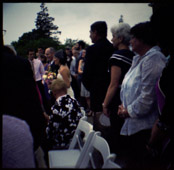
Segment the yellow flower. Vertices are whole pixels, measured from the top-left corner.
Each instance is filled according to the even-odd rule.
[[[47,79],[47,75],[44,74],[43,77],[44,81],[45,80]]]

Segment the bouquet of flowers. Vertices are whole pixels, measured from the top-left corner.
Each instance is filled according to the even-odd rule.
[[[45,74],[43,76],[44,81],[48,84],[46,85],[51,85],[51,82],[58,77],[56,77],[56,73],[49,71],[45,71]]]

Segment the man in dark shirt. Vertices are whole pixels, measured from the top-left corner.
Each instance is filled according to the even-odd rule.
[[[88,47],[86,53],[84,70],[83,74],[82,81],[87,90],[90,91],[90,99],[91,109],[94,113],[94,122],[95,120],[96,112],[101,112],[102,110],[102,105],[110,80],[110,76],[108,70],[108,61],[114,51],[112,44],[108,41],[107,36],[107,26],[106,22],[102,21],[97,21],[91,25],[90,36],[91,40],[94,44]],[[95,122],[94,124],[94,129],[95,127]]]

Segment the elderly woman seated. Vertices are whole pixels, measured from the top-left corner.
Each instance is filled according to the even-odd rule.
[[[76,99],[70,97],[67,93],[67,87],[63,79],[58,78],[52,82],[51,87],[52,92],[56,100],[55,104],[52,106],[51,111],[52,109],[52,113],[50,116],[49,122],[47,127],[46,130],[49,150],[54,149],[66,149],[68,148],[73,136],[79,121],[82,116],[81,110],[79,105]]]

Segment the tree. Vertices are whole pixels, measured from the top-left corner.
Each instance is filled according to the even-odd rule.
[[[37,13],[37,17],[35,22],[37,33],[38,31],[39,37],[40,37],[44,38],[51,37],[51,35],[59,33],[59,34],[62,32],[58,31],[56,30],[58,30],[58,26],[54,25],[53,23],[54,19],[53,17],[49,17],[48,10],[48,9],[49,8],[45,7],[45,3],[41,3],[40,8],[41,6],[41,11]]]
[[[21,36],[17,42],[12,42],[12,44],[15,48],[19,56],[27,57],[27,52],[29,48],[31,48],[35,50],[40,46],[44,48],[50,47],[54,47],[57,50],[61,48],[59,47],[62,47],[59,42],[57,37],[51,37],[51,35],[59,33],[60,35],[60,31],[57,31],[58,27],[51,22],[54,21],[54,18],[50,17],[49,18],[48,9],[43,2],[40,6],[41,7],[41,11],[37,13],[37,17],[35,22],[36,24],[36,29],[32,29],[32,31],[25,33]]]
[[[78,41],[78,39],[74,40],[73,40],[70,38],[66,38],[64,45],[67,46],[71,47],[72,48]]]

